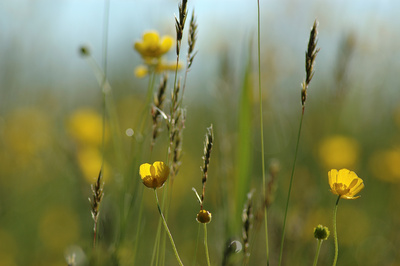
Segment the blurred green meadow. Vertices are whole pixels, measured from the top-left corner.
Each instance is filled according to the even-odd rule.
[[[133,46],[148,29],[175,38],[174,15],[178,14],[178,1],[109,1],[109,10],[105,1],[7,1],[0,2],[0,265],[65,265],[74,253],[76,265],[151,265],[159,218],[153,192],[142,184],[139,173],[140,164],[166,161],[169,143],[166,122],[161,122],[161,130],[151,151],[152,121],[146,99],[151,76],[136,77],[133,70],[144,62]],[[268,182],[275,177],[269,196],[268,218],[270,265],[278,265],[283,219],[301,112],[301,83],[304,79],[304,57],[312,23],[318,18],[318,53],[315,65],[315,74],[309,87],[291,198],[289,205],[282,265],[312,265],[317,245],[312,231],[319,223],[332,230],[333,209],[337,197],[330,192],[327,172],[332,169],[349,168],[364,180],[365,188],[356,201],[341,201],[337,216],[339,247],[338,265],[400,265],[400,211],[400,116],[399,69],[400,21],[396,12],[400,7],[398,1],[261,1],[261,75],[265,161]],[[242,215],[247,193],[253,191],[249,265],[266,265],[266,255],[263,204],[257,57],[257,1],[189,1],[187,23],[182,42],[182,67],[177,78],[184,78],[187,49],[187,30],[192,10],[196,12],[198,28],[195,59],[187,77],[182,107],[186,109],[179,171],[171,184],[157,190],[161,200],[168,191],[168,224],[184,265],[207,265],[202,230],[195,218],[200,209],[193,187],[201,194],[204,139],[208,126],[213,125],[214,138],[203,207],[212,213],[212,221],[207,225],[209,254],[212,265],[243,265],[243,250],[226,257],[228,245],[243,246]],[[97,181],[104,152],[104,196],[100,206],[97,245],[93,249],[93,222],[88,198],[92,197],[91,185]],[[332,234],[322,245],[318,265],[331,265],[335,253]],[[169,240],[164,235],[160,237],[166,253],[158,265],[177,265]],[[93,62],[105,72],[112,91],[104,97]],[[168,113],[174,84],[174,72],[169,71],[165,104]],[[176,60],[175,43],[165,57],[170,63]],[[90,49],[90,59],[78,53],[82,44]],[[158,89],[163,73],[154,75],[154,94]],[[103,113],[106,118],[103,150]],[[104,28],[108,13],[108,33]]]

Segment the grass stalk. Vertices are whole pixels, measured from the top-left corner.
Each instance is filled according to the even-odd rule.
[[[323,241],[322,239],[318,239],[317,242],[317,247],[316,254],[314,259],[313,266],[317,266],[317,263],[318,259],[321,246]]]
[[[263,106],[262,101],[261,78],[261,61],[260,48],[261,44],[260,35],[260,5],[259,0],[257,0],[258,22],[258,59],[258,76],[259,98],[260,121],[261,148],[261,161],[262,169],[263,191],[263,198],[266,199],[266,184],[265,163],[264,140],[263,123]],[[268,234],[268,230],[267,207],[265,204],[264,209],[264,218],[265,230],[266,252],[266,262],[267,266],[269,265],[269,253]]]
[[[207,233],[207,225],[206,223],[202,224],[204,225],[204,240],[205,250],[207,262],[207,265],[210,266],[211,264],[210,265],[210,260],[208,248]]]
[[[282,261],[283,247],[284,246],[285,230],[286,225],[287,215],[289,204],[290,199],[291,191],[295,169],[296,162],[297,158],[298,150],[300,139],[302,125],[304,114],[304,107],[302,112],[300,122],[297,138],[294,160],[291,175],[289,186],[288,194],[286,204],[283,225],[281,240],[281,245],[280,250],[279,261],[278,265],[280,266]]]
[[[182,266],[183,264],[181,260],[178,252],[176,247],[171,233],[169,229],[166,221],[163,214],[160,206],[156,189],[154,189],[155,195],[156,200],[159,213],[162,219],[163,224],[166,231],[168,235],[172,246],[177,260],[179,264],[180,265]]]
[[[198,245],[200,237],[200,223],[198,226],[198,231],[196,240],[196,244],[194,252],[194,256],[192,265],[194,265],[195,266],[196,264],[197,257]]]
[[[287,199],[286,203],[284,219],[282,232],[280,252],[278,265],[280,266],[282,261],[285,232],[286,223],[291,191],[295,169],[296,162],[297,158],[301,132],[305,109],[305,104],[307,97],[307,90],[310,83],[314,75],[314,65],[316,56],[319,51],[316,46],[317,46],[317,37],[318,33],[317,28],[318,24],[317,20],[315,20],[310,32],[309,40],[306,53],[305,60],[306,79],[302,84],[301,97],[302,109],[299,128],[297,138],[295,153],[291,175],[290,180]]]

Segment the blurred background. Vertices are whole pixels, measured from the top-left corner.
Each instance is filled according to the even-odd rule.
[[[312,229],[320,223],[332,229],[332,214],[336,197],[329,192],[327,173],[330,169],[349,168],[365,181],[360,200],[340,202],[338,211],[339,265],[400,265],[400,215],[398,211],[400,182],[400,83],[398,75],[400,67],[400,23],[398,13],[400,1],[286,1],[261,1],[261,53],[265,154],[267,169],[277,170],[269,216],[271,266],[277,264],[284,211],[301,111],[300,85],[305,77],[304,60],[310,29],[315,19],[319,21],[319,52],[316,59],[315,74],[309,89],[286,231],[283,265],[311,265],[316,244]],[[66,257],[75,252],[78,262],[88,263],[91,253],[93,223],[87,198],[91,196],[90,186],[96,179],[101,165],[102,93],[91,65],[78,52],[82,45],[88,46],[95,61],[103,68],[105,1],[2,0],[0,4],[0,265],[66,265]],[[183,142],[182,166],[174,184],[169,215],[170,228],[184,263],[192,262],[199,227],[195,219],[199,206],[191,187],[201,191],[201,171],[204,136],[207,128],[213,123],[215,138],[206,191],[205,208],[213,213],[213,221],[208,225],[211,263],[221,265],[228,240],[241,241],[241,207],[246,199],[236,197],[238,172],[247,172],[245,192],[255,188],[250,266],[265,263],[265,245],[262,221],[257,213],[261,205],[261,156],[257,77],[257,1],[240,0],[228,1],[193,0],[188,3],[189,17],[194,8],[198,25],[197,55],[188,76],[183,103],[187,110]],[[149,77],[137,78],[133,70],[143,62],[133,46],[146,30],[156,30],[161,34],[175,36],[174,15],[178,13],[178,1],[150,1],[121,0],[110,1],[107,58],[107,75],[112,91],[115,120],[107,123],[104,187],[105,194],[101,210],[99,241],[106,265],[150,265],[158,218],[152,191],[143,188],[137,170],[138,164],[165,159],[167,141],[166,128],[150,154],[151,120],[139,145],[133,144],[138,140],[126,133],[129,128],[135,130],[143,110]],[[321,246],[320,265],[331,263],[334,252],[333,237]],[[167,242],[165,265],[176,264],[172,250]],[[230,256],[230,265],[241,265],[243,253]],[[247,93],[249,113],[243,120],[243,93]],[[197,265],[206,265],[203,248],[199,245]],[[144,213],[137,232],[138,214],[143,194]],[[170,72],[167,103],[170,99],[173,76]],[[165,56],[169,61],[177,60],[173,49]],[[248,154],[247,163],[243,163],[243,144]],[[186,55],[187,31],[181,54]],[[250,81],[244,82],[246,70]]]

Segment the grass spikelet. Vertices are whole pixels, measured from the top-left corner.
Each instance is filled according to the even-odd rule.
[[[194,58],[197,53],[198,52],[194,52],[196,42],[197,38],[197,24],[195,14],[193,9],[189,28],[188,44],[189,46],[188,51],[188,55],[187,60],[188,60],[187,64],[187,68],[190,69],[191,66]]]
[[[183,36],[183,32],[186,19],[187,15],[187,0],[182,0],[178,7],[179,11],[179,19],[175,16],[175,22],[177,37],[176,50],[178,57],[180,53],[181,41]]]
[[[183,131],[186,117],[186,113],[184,109],[179,108],[177,113],[176,124],[174,135],[173,152],[172,164],[171,171],[171,178],[173,179],[178,173],[181,164],[182,150]]]
[[[206,183],[208,175],[208,168],[210,161],[211,154],[213,143],[214,136],[213,135],[213,126],[211,125],[207,130],[207,131],[204,144],[204,152],[203,161],[203,165],[201,168],[203,175],[202,180],[202,184],[203,190],[202,188],[201,205],[201,209],[203,209],[203,202],[204,200]]]
[[[156,138],[157,138],[160,131],[160,116],[162,115],[160,111],[163,109],[163,106],[165,98],[165,92],[168,78],[165,74],[159,86],[157,95],[154,98],[154,103],[151,111],[153,123],[152,129],[153,128],[152,136],[151,149],[152,149],[155,143]]]
[[[306,99],[308,86],[311,81],[314,74],[314,65],[316,56],[320,49],[316,49],[317,43],[317,38],[318,32],[317,30],[318,22],[319,21],[315,20],[310,33],[310,36],[307,49],[305,56],[305,62],[306,78],[304,82],[302,84],[302,94],[301,92],[302,103],[303,109],[305,104]]]
[[[319,50],[316,48],[317,42],[317,29],[318,23],[316,19],[311,30],[310,35],[308,46],[306,53],[305,65],[306,71],[306,78],[302,85],[301,97],[302,103],[302,109],[297,137],[296,145],[293,163],[289,185],[286,203],[283,225],[281,240],[281,244],[280,251],[279,261],[278,265],[280,266],[282,262],[283,247],[284,245],[285,231],[287,215],[293,181],[298,151],[303,120],[304,116],[305,109],[305,105],[307,90],[309,84],[314,74],[314,64],[316,56]]]
[[[248,193],[247,197],[247,201],[245,205],[244,206],[242,217],[243,226],[242,227],[243,250],[244,255],[243,264],[243,265],[247,265],[248,264],[248,260],[250,256],[250,252],[249,248],[250,242],[249,243],[250,230],[252,226],[252,221],[253,217],[252,210],[252,203],[253,191],[252,191]]]
[[[91,205],[91,211],[92,217],[94,221],[94,229],[93,227],[94,233],[93,246],[94,248],[96,244],[97,230],[99,212],[100,205],[104,194],[103,189],[103,185],[105,184],[101,182],[102,176],[102,170],[100,170],[96,183],[91,185],[92,194],[92,198],[88,198]]]

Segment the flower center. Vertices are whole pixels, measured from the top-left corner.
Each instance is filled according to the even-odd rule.
[[[337,193],[339,195],[347,195],[345,194],[349,193],[350,189],[348,188],[347,187],[345,184],[341,183],[335,183],[334,185],[334,189]]]

